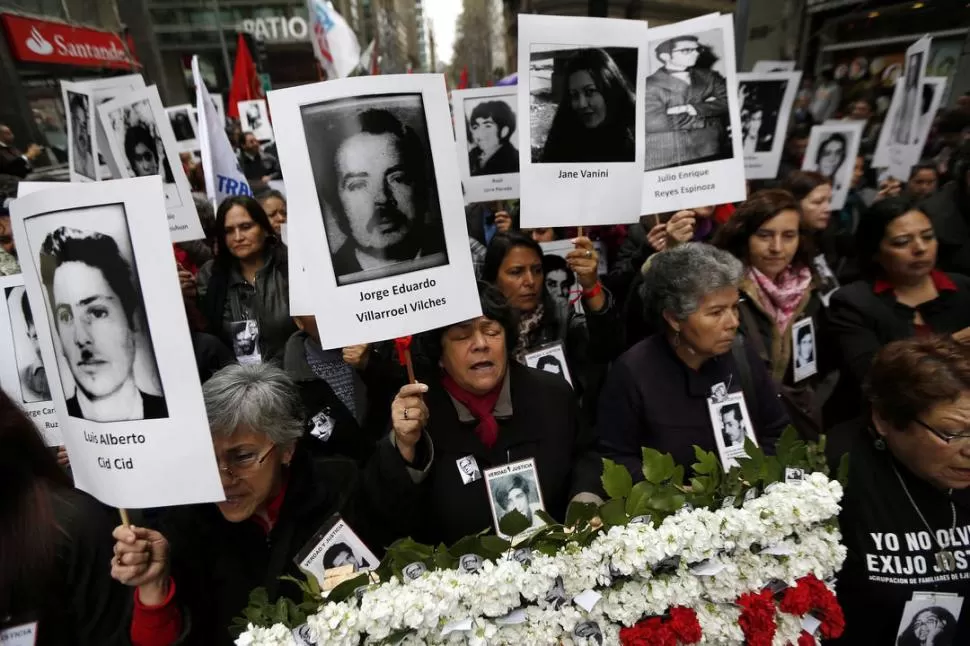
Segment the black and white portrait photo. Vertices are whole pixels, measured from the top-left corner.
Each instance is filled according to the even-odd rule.
[[[803,170],[817,171],[832,181],[832,199],[831,206],[833,210],[841,209],[844,205],[848,192],[851,187],[855,161],[860,145],[864,121],[842,121],[812,127],[802,166]]]
[[[600,48],[568,48],[545,44],[532,44],[529,72],[531,135],[531,153],[533,163],[631,162],[635,160],[636,80],[638,49],[630,47]]]
[[[234,353],[238,362],[244,365],[256,364],[261,362],[261,355],[259,347],[259,326],[256,320],[249,319],[240,321],[234,321],[230,323],[230,329]]]
[[[177,142],[182,142],[196,138],[194,125],[189,115],[190,107],[183,107],[181,108],[174,108],[167,111],[173,133]]]
[[[124,205],[116,204],[78,211],[73,221],[85,228],[63,225],[65,212],[36,217],[28,223],[28,233],[46,298],[47,312],[55,348],[62,362],[61,379],[68,415],[97,422],[113,422],[168,417],[167,403],[159,379],[136,268],[133,263]]]
[[[6,288],[4,293],[9,321],[20,388],[20,400],[25,404],[47,401],[51,400],[48,378],[43,362],[35,324],[25,289],[22,285]]]
[[[449,264],[433,167],[431,162],[423,102],[420,93],[343,99],[304,107],[302,112],[311,164],[337,285],[344,285],[393,276]]]
[[[645,93],[646,171],[732,158],[733,151],[728,135],[730,123],[726,80],[722,60],[734,53],[726,50],[722,28],[680,34],[661,40],[650,40],[649,45],[649,74],[646,80]]]
[[[746,456],[744,445],[747,438],[757,444],[745,401],[742,392],[735,392],[719,397],[708,397],[708,406],[714,437],[722,467],[726,471],[736,463],[736,458]]]
[[[781,159],[790,116],[801,78],[801,72],[784,72],[746,73],[738,74],[738,96],[741,124],[741,144],[744,157],[746,179],[770,179],[776,177]]]
[[[545,510],[534,460],[530,459],[486,470],[484,474],[489,494],[497,534],[501,537],[505,537],[499,528],[502,518],[513,511],[520,512],[530,524],[530,530],[542,527],[545,523],[536,512]]]
[[[730,403],[720,408],[720,429],[722,436],[722,440],[727,448],[733,448],[744,443],[745,435],[746,420],[739,403]]]
[[[934,594],[930,592],[915,592],[911,600],[905,603],[897,634],[896,646],[957,646],[957,636],[963,601],[963,597],[957,594]]]
[[[560,376],[572,385],[571,376],[569,372],[564,350],[561,343],[558,342],[546,345],[526,354],[523,358],[527,366],[552,374]]]
[[[355,572],[370,568],[371,564],[364,556],[356,554],[352,547],[348,544],[343,542],[335,542],[328,547],[324,554],[323,560],[325,569],[330,569],[347,565],[352,566]]]
[[[894,129],[894,142],[899,145],[910,145],[918,120],[918,111],[920,107],[922,98],[921,89],[921,77],[923,52],[913,52],[907,54],[901,102]]]
[[[602,645],[603,641],[602,631],[597,623],[593,621],[585,621],[577,624],[574,629],[573,633],[575,637],[583,641],[579,643]]]
[[[109,114],[113,127],[109,136],[113,136],[123,152],[122,162],[126,176],[142,177],[153,175],[161,175],[165,184],[174,183],[171,166],[167,158],[149,101],[143,100],[120,109]]]
[[[332,435],[335,425],[335,421],[330,412],[330,408],[318,412],[310,418],[311,427],[309,431],[311,436],[323,442],[328,441]]]
[[[354,572],[368,571],[376,568],[380,561],[345,521],[338,516],[332,516],[310,539],[301,549],[293,560],[303,571],[311,573],[320,581],[324,581],[326,570],[350,565]]]
[[[259,100],[242,101],[237,104],[241,126],[243,133],[253,132],[259,141],[264,142],[273,140],[273,129],[268,117],[266,101],[259,98]]]
[[[489,98],[469,98],[464,100],[466,132],[470,173],[472,177],[501,174],[514,173],[519,172],[519,153],[515,144],[517,140],[516,133],[515,94],[511,93],[505,96]]]
[[[807,317],[792,324],[793,364],[793,378],[796,383],[817,373],[817,359],[814,326],[811,318]]]
[[[473,455],[468,455],[456,460],[456,465],[463,484],[468,484],[481,479],[482,475],[476,459]]]
[[[77,175],[92,180],[97,180],[92,139],[93,133],[93,126],[91,122],[90,97],[86,94],[66,91],[68,112],[70,116],[71,136],[72,169]]]
[[[569,268],[565,259],[561,256],[553,254],[544,254],[542,258],[543,274],[546,290],[556,304],[560,312],[564,314],[570,309],[572,301],[578,300],[582,290],[578,285],[575,273]]]

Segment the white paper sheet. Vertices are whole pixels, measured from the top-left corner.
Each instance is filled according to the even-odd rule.
[[[792,108],[801,80],[801,72],[783,72],[739,73],[738,78],[742,148],[744,157],[746,179],[773,179],[777,177]]]
[[[831,210],[836,211],[843,207],[848,193],[851,187],[855,162],[860,146],[864,123],[860,121],[851,121],[845,120],[812,127],[801,170],[817,171],[832,180],[832,191]]]
[[[523,123],[519,116],[517,98],[517,88],[505,86],[451,91],[451,97],[458,162],[466,204],[488,201],[519,198],[519,149],[522,144],[520,134]]]

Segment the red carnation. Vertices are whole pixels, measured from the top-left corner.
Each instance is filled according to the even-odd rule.
[[[737,602],[743,609],[739,619],[739,623],[747,642],[748,646],[771,646],[776,629],[775,614],[775,608],[772,591],[766,589],[756,593],[745,593],[738,598]]]
[[[690,608],[678,607],[672,607],[669,611],[670,618],[669,625],[675,634],[680,643],[685,644],[691,644],[698,643],[702,637],[702,630],[696,614],[694,610]]]
[[[800,582],[786,590],[779,606],[783,612],[799,616],[803,616],[811,610],[813,598],[813,589],[808,585],[804,585]]]
[[[669,625],[665,624],[660,617],[652,617],[631,627],[621,629],[620,634],[621,643],[625,646],[677,646],[677,639]]]
[[[797,646],[816,646],[816,642],[815,637],[803,630],[800,635],[798,639]]]

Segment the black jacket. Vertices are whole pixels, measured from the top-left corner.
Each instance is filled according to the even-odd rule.
[[[357,419],[325,380],[316,376],[306,358],[306,345],[314,342],[306,333],[299,331],[292,336],[287,343],[283,360],[283,368],[294,381],[299,391],[304,409],[305,439],[306,446],[319,455],[341,455],[363,463],[371,456],[379,439],[384,436],[388,427],[390,404],[390,399],[377,393],[373,393],[373,406],[369,405],[370,394],[361,377],[354,370],[355,405],[358,413]],[[329,424],[329,433],[315,432],[315,417]]]
[[[937,266],[944,271],[970,275],[970,204],[966,198],[961,199],[956,180],[946,185],[939,191],[922,202],[921,207],[930,218],[939,244]]]
[[[0,616],[0,631],[27,623],[38,621],[35,646],[128,646],[133,594],[132,589],[113,580],[110,575],[110,564],[114,542],[112,531],[119,522],[115,511],[106,507],[87,494],[75,489],[60,489],[53,492],[51,498],[53,515],[60,529],[55,547],[56,565],[53,576],[45,589],[44,603],[40,608],[19,612],[7,621]]]
[[[300,602],[303,595],[294,583],[279,581],[283,574],[305,579],[292,560],[317,531],[337,512],[379,558],[386,540],[377,514],[367,501],[373,499],[365,490],[364,478],[352,460],[313,457],[299,446],[289,470],[289,479],[278,519],[268,535],[252,519],[233,524],[225,519],[214,503],[170,508],[163,511],[159,520],[160,530],[169,540],[171,569],[176,588],[175,600],[183,611],[183,626],[188,622],[189,632],[186,644],[205,646],[231,645],[229,626],[248,604],[249,593],[256,587],[265,586],[271,602],[283,596]]]
[[[731,352],[707,360],[696,373],[682,362],[662,334],[654,334],[624,353],[613,366],[600,397],[598,424],[601,451],[604,456],[626,466],[636,480],[643,480],[641,447],[650,447],[673,456],[676,463],[688,467],[695,462],[694,444],[706,451],[717,451],[706,400],[715,384],[723,382],[730,392],[742,391],[741,373]],[[789,419],[777,395],[777,389],[762,362],[750,347],[745,347],[757,401],[746,398],[746,403],[759,444],[767,453],[772,453],[776,439],[788,424]]]
[[[240,152],[239,157],[239,161],[245,176],[249,180],[260,180],[263,176],[268,176],[272,179],[282,179],[280,167],[276,158],[272,155],[265,151],[254,157],[250,157],[246,152]]]
[[[966,605],[970,590],[970,581],[966,577],[970,554],[970,490],[956,491],[950,496],[911,473],[886,450],[876,450],[862,423],[851,431],[847,428],[840,434],[853,437],[849,454],[849,480],[845,490],[839,519],[843,542],[849,552],[837,579],[837,593],[845,615],[846,627],[842,638],[833,643],[849,645],[864,644],[907,644],[895,641],[906,603],[916,591],[959,593],[965,600],[954,639],[936,643],[970,644],[970,616]],[[935,542],[931,543],[924,524],[908,498],[893,469],[893,462],[914,501],[935,533],[949,534],[953,521],[949,501],[953,501],[957,514],[953,534],[957,571],[951,574],[936,571],[934,554],[939,550]]]
[[[332,256],[332,261],[335,274],[338,279],[363,271],[355,253],[357,245],[352,236],[348,238]],[[426,227],[422,232],[420,240],[422,244],[420,251],[422,256],[429,256],[435,254],[447,252],[443,228],[439,222]],[[389,261],[386,265],[393,265],[394,261]]]
[[[168,413],[166,401],[163,397],[151,395],[140,392],[143,404],[143,411],[144,415],[142,419],[162,419],[168,417]],[[66,400],[67,412],[69,416],[77,418],[86,419],[82,412],[76,395]]]
[[[970,278],[955,274],[944,274],[956,286],[956,290],[939,289],[939,297],[914,309],[898,302],[891,290],[875,294],[873,281],[858,281],[839,289],[831,298],[829,310],[829,325],[841,355],[845,375],[861,385],[873,358],[881,347],[890,342],[916,336],[913,320],[916,310],[933,332],[949,334],[970,326]]]
[[[30,172],[32,168],[30,163],[19,150],[13,147],[0,145],[0,175],[12,175],[24,179]]]
[[[469,153],[470,174],[472,177],[498,174],[519,173],[519,152],[510,142],[506,141],[500,145],[498,149],[483,165],[480,161],[481,150],[476,146]]]
[[[430,389],[425,398],[430,414],[426,434],[431,444],[431,460],[417,482],[390,438],[380,441],[375,461],[379,466],[379,490],[386,494],[382,507],[395,510],[394,533],[428,543],[451,542],[493,527],[485,481],[481,479],[464,485],[456,461],[472,454],[481,470],[531,458],[535,458],[546,511],[558,520],[563,520],[568,502],[578,492],[598,492],[602,468],[595,450],[595,436],[582,418],[572,390],[561,377],[522,366],[510,360],[508,378],[512,416],[501,416],[502,397],[496,406],[499,434],[495,445],[487,450],[475,433],[476,421],[462,422],[453,400],[437,382],[429,383]]]

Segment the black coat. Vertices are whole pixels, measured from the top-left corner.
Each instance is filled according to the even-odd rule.
[[[51,498],[53,516],[60,529],[55,546],[56,565],[49,585],[45,586],[44,605],[30,611],[16,612],[8,622],[0,616],[0,631],[30,622],[38,621],[36,646],[128,646],[133,596],[133,590],[113,580],[109,574],[114,542],[112,531],[119,521],[116,511],[106,507],[87,494],[75,489],[60,489],[53,492]]]
[[[469,153],[470,174],[472,177],[498,174],[519,173],[519,152],[510,142],[506,141],[500,145],[498,149],[484,164],[480,163],[481,150],[476,146]]]
[[[961,198],[956,180],[946,185],[939,191],[922,202],[921,207],[931,220],[939,245],[937,266],[944,271],[970,275],[970,202],[967,198]]]
[[[498,418],[499,432],[497,443],[490,449],[486,448],[475,433],[475,422],[461,423],[452,399],[438,383],[432,383],[425,398],[430,414],[426,433],[434,450],[423,482],[415,483],[396,447],[387,439],[380,441],[376,458],[380,476],[379,490],[385,493],[384,508],[395,510],[394,533],[428,543],[450,543],[493,526],[484,478],[464,485],[456,461],[472,454],[483,474],[485,469],[531,458],[535,458],[546,511],[559,521],[563,520],[568,503],[575,494],[583,491],[598,492],[602,468],[595,450],[595,436],[582,417],[572,391],[563,378],[509,362],[509,371],[512,417]]]
[[[12,175],[24,179],[30,172],[32,168],[30,163],[18,149],[8,146],[4,146],[0,145],[0,175]]]
[[[636,480],[643,480],[641,447],[650,447],[673,456],[676,463],[688,467],[695,462],[694,444],[706,451],[717,451],[706,400],[715,384],[723,381],[729,393],[743,390],[741,373],[731,352],[708,360],[696,373],[682,362],[662,334],[655,334],[635,345],[618,359],[610,373],[600,398],[598,424],[601,451],[604,456],[626,466]],[[759,445],[769,453],[773,452],[776,439],[788,424],[789,419],[777,395],[777,389],[762,362],[752,350],[746,347],[756,401],[746,397],[746,404]]]
[[[970,617],[965,602],[970,594],[970,581],[966,577],[970,554],[970,490],[956,491],[950,496],[911,473],[886,450],[876,450],[864,424],[858,424],[854,429],[844,428],[839,434],[852,438],[849,454],[849,475],[839,520],[843,543],[848,551],[842,570],[838,573],[836,590],[845,615],[846,629],[838,644],[897,644],[896,637],[906,603],[915,591],[958,593],[965,599],[955,637],[944,644],[970,644]],[[934,542],[929,550],[920,544],[920,535],[928,539],[926,529],[893,470],[893,461],[915,503],[933,530],[948,533],[953,521],[949,501],[953,501],[956,512],[954,551],[957,561],[957,571],[951,574],[935,571],[934,553],[939,549]],[[919,572],[918,561],[925,563],[925,572]]]
[[[283,596],[300,602],[303,595],[294,583],[279,581],[283,574],[305,579],[292,560],[314,534],[337,512],[376,555],[381,556],[385,542],[381,520],[367,501],[375,499],[366,489],[364,477],[351,460],[311,457],[306,450],[298,448],[291,465],[287,488],[278,519],[268,535],[252,519],[233,524],[225,519],[213,503],[165,509],[161,514],[159,528],[169,541],[171,569],[176,588],[175,598],[183,613],[183,626],[188,621],[189,635],[186,644],[205,646],[231,645],[229,626],[247,605],[250,591],[259,586],[266,587],[271,602]]]

